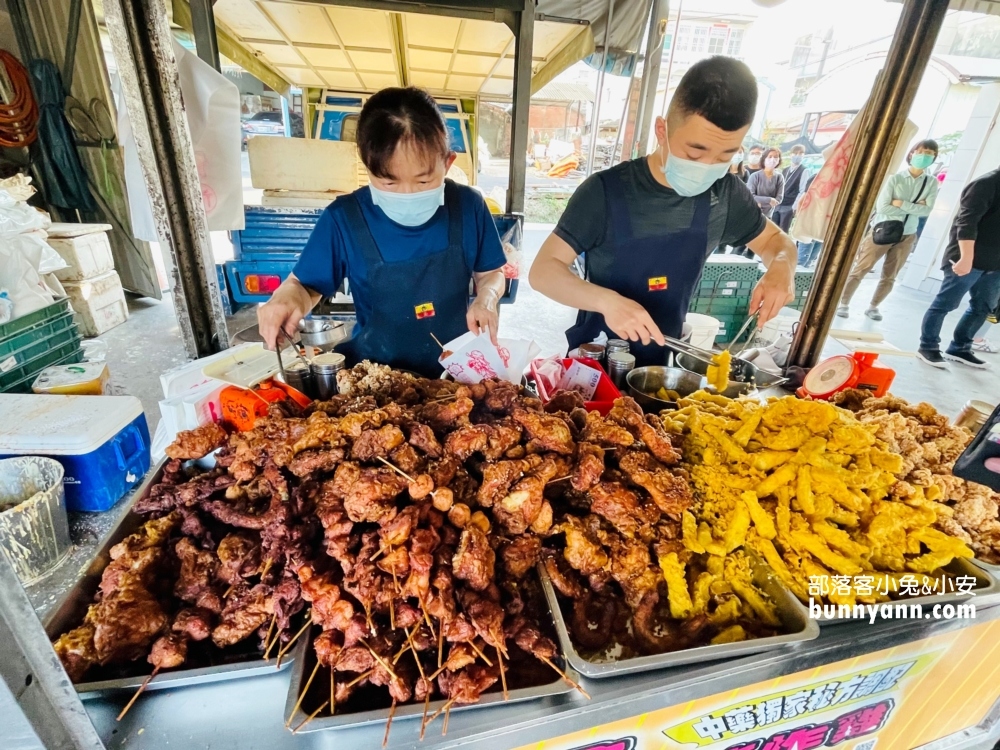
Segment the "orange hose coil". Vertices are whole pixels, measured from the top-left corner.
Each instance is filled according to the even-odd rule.
[[[30,145],[37,137],[37,131],[39,112],[32,90],[28,71],[13,55],[5,50],[0,50],[0,61],[5,69],[12,93],[11,102],[0,102],[0,145],[7,147],[21,147]]]

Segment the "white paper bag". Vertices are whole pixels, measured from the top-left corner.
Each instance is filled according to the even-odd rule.
[[[441,361],[442,367],[458,382],[466,384],[476,384],[485,379],[507,377],[507,368],[496,347],[492,344],[489,334],[484,333],[477,336],[469,332],[445,344],[445,350],[452,353]]]
[[[498,352],[506,367],[506,380],[516,384],[521,382],[521,378],[530,361],[534,359],[540,352],[540,347],[533,341],[518,339],[509,339],[501,338],[497,340],[499,345]]]

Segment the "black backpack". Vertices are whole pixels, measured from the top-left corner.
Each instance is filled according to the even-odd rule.
[[[872,228],[872,241],[877,245],[892,245],[898,243],[902,239],[904,231],[904,221],[898,220],[888,220],[875,224]],[[924,175],[923,181],[919,192],[913,203],[919,202],[927,185],[928,176]]]

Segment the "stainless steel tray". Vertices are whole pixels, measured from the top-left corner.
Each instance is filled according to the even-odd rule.
[[[976,577],[975,596],[958,593],[950,593],[895,599],[884,604],[908,606],[921,605],[926,620],[933,616],[932,610],[935,605],[956,604],[956,603],[982,605],[995,603],[1000,591],[1000,581],[995,574],[1000,567],[964,558],[956,558],[942,569],[955,576],[971,576]],[[851,622],[857,622],[859,618],[847,617],[820,617],[815,619],[821,626],[831,626]]]
[[[134,494],[129,509],[104,541],[83,575],[47,617],[43,623],[49,638],[53,640],[81,623],[98,590],[102,573],[110,561],[110,549],[127,536],[137,531],[144,523],[143,519],[131,511],[132,504],[148,495],[150,488],[162,479],[166,458],[152,470]],[[256,648],[235,646],[219,653],[218,661],[207,666],[164,671],[151,681],[145,690],[154,690],[249,677],[276,669],[276,659],[263,660]],[[94,697],[113,692],[137,689],[152,670],[152,666],[141,660],[120,667],[120,676],[91,680],[74,685],[81,697]],[[283,656],[281,670],[288,669],[294,658],[294,651]]]
[[[329,679],[321,669],[314,680],[309,692],[297,711],[292,715],[303,685],[316,664],[312,641],[320,631],[318,627],[314,627],[307,638],[303,638],[295,648],[295,667],[292,673],[283,716],[291,729],[295,729],[326,700],[329,692]],[[344,729],[373,724],[385,724],[389,715],[389,704],[376,708],[332,714],[322,712],[301,729],[299,733]],[[565,694],[575,690],[539,661],[538,674],[551,673],[553,681],[516,688],[517,675],[508,671],[508,704]],[[452,706],[451,712],[468,711],[488,706],[505,703],[502,688],[499,681],[474,704]],[[417,718],[424,716],[424,703],[416,702],[397,706],[392,722]],[[580,675],[558,657],[554,660],[566,673],[569,678],[579,682]],[[443,699],[428,703],[427,716],[431,716],[446,703]],[[352,696],[353,702],[363,696]],[[384,695],[385,688],[376,688]]]
[[[788,633],[781,635],[725,644],[709,645],[665,653],[612,661],[591,661],[580,655],[572,641],[555,591],[543,567],[539,566],[542,586],[554,618],[561,648],[571,666],[586,677],[598,679],[715,660],[739,657],[813,640],[820,635],[819,625],[809,617],[808,611],[794,595],[782,585],[765,564],[756,562],[754,574],[755,583],[776,603],[779,615]]]

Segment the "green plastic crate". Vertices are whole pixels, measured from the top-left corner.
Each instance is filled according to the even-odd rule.
[[[713,256],[707,260],[702,277],[702,281],[741,281],[756,282],[760,277],[761,273],[759,263],[754,260],[742,258],[733,258],[729,256]]]
[[[39,323],[24,331],[0,341],[0,372],[8,370],[15,365],[24,363],[52,348],[59,346],[67,340],[67,334],[77,334],[77,327],[74,320],[74,314],[70,311],[50,320]]]
[[[37,325],[45,323],[66,313],[71,311],[69,298],[63,298],[48,306],[27,315],[22,316],[0,325],[0,343]]]
[[[78,362],[82,361],[83,354],[81,344],[82,338],[75,328],[71,330],[72,336],[66,341],[55,347],[48,348],[45,352],[22,364],[0,374],[0,393],[9,392],[28,392],[36,376],[44,369],[55,364]],[[71,359],[74,355],[79,358]]]

